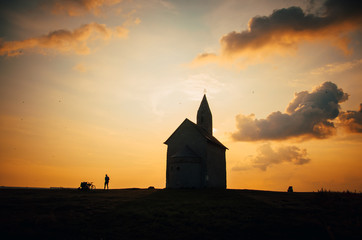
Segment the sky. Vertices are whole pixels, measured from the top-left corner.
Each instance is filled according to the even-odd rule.
[[[316,191],[322,188],[333,191],[362,191],[362,109],[362,2],[349,0],[207,0],[192,1],[150,0],[0,0],[0,186],[43,187],[78,187],[81,181],[93,182],[97,188],[102,188],[105,174],[110,175],[110,188],[149,187],[164,188],[166,176],[166,156],[167,146],[163,143],[186,118],[196,122],[196,113],[205,91],[213,116],[213,133],[226,147],[227,187],[231,189],[250,189],[286,191],[290,185],[297,191]]]

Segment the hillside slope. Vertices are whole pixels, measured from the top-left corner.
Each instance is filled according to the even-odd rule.
[[[361,225],[362,201],[362,194],[342,193],[293,193],[240,190],[157,190],[135,189],[111,190],[107,191],[99,190],[84,192],[78,190],[20,189],[0,189],[0,227],[2,239],[127,239],[270,239],[360,239],[362,235]]]

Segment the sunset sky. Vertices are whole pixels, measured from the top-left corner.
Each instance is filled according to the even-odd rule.
[[[339,191],[362,191],[362,46],[362,2],[341,0],[224,0],[177,1],[165,0],[0,0],[0,186],[47,187],[78,187],[81,181],[90,181],[102,189],[105,174],[110,175],[110,188],[148,187],[165,188],[167,146],[162,144],[187,117],[196,123],[196,114],[205,90],[213,116],[214,136],[230,149],[226,151],[227,187],[233,189],[252,189],[284,191],[292,185],[295,191],[316,191],[321,188]]]

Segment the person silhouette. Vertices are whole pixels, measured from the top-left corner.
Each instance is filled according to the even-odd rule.
[[[109,188],[109,186],[108,186],[110,178],[109,178],[107,174],[106,173],[105,178],[104,189],[106,189],[106,186],[108,190]]]

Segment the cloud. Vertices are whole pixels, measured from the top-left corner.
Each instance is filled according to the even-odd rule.
[[[80,63],[76,65],[73,67],[73,70],[79,71],[79,72],[83,73],[87,72],[87,67],[82,63]]]
[[[147,100],[147,104],[155,115],[161,117],[165,116],[165,109],[167,108],[166,104],[171,95],[180,97],[179,105],[180,104],[185,101],[200,101],[200,97],[202,93],[206,90],[208,97],[208,99],[212,99],[214,95],[215,95],[221,91],[220,89],[225,88],[225,84],[219,81],[218,77],[210,74],[202,73],[191,75],[184,79],[179,82],[168,85],[164,85],[153,88],[150,95],[150,99]]]
[[[302,165],[307,163],[311,160],[308,156],[306,149],[301,149],[295,146],[281,146],[274,150],[272,148],[270,143],[266,143],[258,148],[256,156],[250,156],[245,160],[251,165],[240,165],[240,163],[232,168],[233,171],[240,171],[247,170],[253,168],[258,168],[264,171],[266,171],[269,166],[279,164],[286,162],[292,163],[296,165]]]
[[[23,54],[26,51],[32,50],[42,54],[46,54],[52,51],[59,53],[77,53],[75,54],[85,55],[90,53],[90,48],[88,47],[88,43],[97,40],[107,41],[113,37],[125,38],[128,34],[128,29],[122,26],[118,26],[113,29],[108,27],[104,24],[99,24],[94,22],[92,23],[86,24],[72,31],[63,29],[54,31],[39,37],[30,38],[20,41],[0,41],[0,56],[4,55],[7,56],[15,56]]]
[[[342,63],[338,63],[328,64],[324,66],[311,71],[311,74],[317,75],[324,74],[334,74],[343,72],[354,68],[361,65],[362,63],[362,59],[357,59],[359,60],[350,61]]]
[[[213,53],[201,53],[191,62],[191,66],[196,66],[201,65],[206,63],[217,62],[219,61],[219,56]]]
[[[201,94],[206,91],[207,92],[209,97],[219,92],[225,85],[225,84],[219,81],[215,76],[208,74],[203,73],[199,73],[199,74],[190,75],[187,79],[182,82],[181,86],[178,86],[179,90],[180,90],[187,95],[191,100],[200,101],[200,94]]]
[[[281,53],[295,49],[300,42],[304,41],[327,40],[348,54],[352,51],[348,47],[349,39],[347,35],[350,32],[361,28],[362,24],[362,2],[351,0],[327,0],[323,6],[323,14],[310,14],[306,13],[299,7],[292,7],[275,10],[270,16],[257,16],[250,19],[248,29],[240,32],[233,31],[223,36],[220,41],[221,49],[220,56],[213,53],[204,53],[197,56],[193,63],[197,63],[214,62],[217,58],[219,62],[223,62],[227,60],[243,59],[244,62],[257,61],[261,61],[267,54]]]
[[[338,118],[340,122],[339,124],[341,125],[350,132],[355,133],[362,133],[362,104],[360,104],[360,108],[359,111],[353,111],[341,112],[338,117]]]
[[[121,0],[56,0],[54,3],[52,10],[53,14],[66,14],[70,16],[80,16],[84,15],[88,13],[91,13],[97,16],[100,14],[103,6],[112,6],[117,4],[121,2]]]
[[[276,112],[271,113],[266,119],[255,119],[254,114],[247,116],[240,114],[236,116],[236,122],[237,130],[230,136],[236,141],[247,141],[270,140],[281,140],[295,137],[312,138],[317,138],[321,139],[333,135],[335,130],[334,124],[330,120],[334,119],[338,116],[340,107],[339,103],[346,101],[348,98],[348,94],[331,82],[325,82],[311,92],[303,91],[295,94],[294,98],[287,107],[286,113]]]

